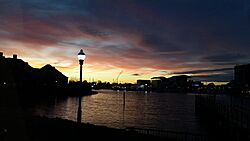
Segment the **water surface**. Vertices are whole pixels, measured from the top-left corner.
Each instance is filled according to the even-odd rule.
[[[168,130],[179,131],[186,131],[196,133],[201,133],[205,131],[201,126],[198,118],[195,114],[195,95],[193,94],[170,93],[138,92],[125,92],[125,106],[123,99],[123,91],[99,90],[97,94],[89,96],[82,97],[82,122],[89,123],[97,125],[102,125],[115,128],[137,127],[142,128],[148,128]],[[45,102],[43,101],[39,104],[32,108],[32,114],[37,115],[51,117],[57,117],[71,120],[76,121],[77,110],[78,104],[78,98],[72,97],[66,98],[58,98]]]

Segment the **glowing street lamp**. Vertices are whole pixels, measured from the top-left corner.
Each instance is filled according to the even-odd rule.
[[[78,58],[80,66],[80,84],[82,84],[82,66],[84,61],[86,57],[86,56],[82,49],[81,49],[79,53],[78,54]],[[77,123],[81,123],[81,115],[82,113],[81,108],[81,104],[82,98],[80,94],[79,96],[79,102],[78,106],[77,119]]]
[[[86,57],[86,56],[82,49],[81,49],[79,53],[78,52],[78,56],[80,67],[80,82],[82,82],[82,66],[84,61]]]

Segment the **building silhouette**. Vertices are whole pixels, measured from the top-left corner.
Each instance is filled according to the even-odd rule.
[[[62,86],[67,84],[68,82],[68,77],[67,77],[60,72],[54,67],[50,65],[46,65],[43,67],[39,69],[31,67],[28,63],[20,59],[18,59],[16,54],[13,55],[13,58],[6,58],[4,57],[2,51],[0,54],[0,85],[3,86],[16,86],[20,87],[31,86]]]
[[[155,77],[151,78],[152,85],[152,89],[157,90],[162,90],[166,89],[167,82],[167,78],[165,77]]]
[[[234,68],[234,82],[236,86],[241,87],[249,87],[250,85],[250,64],[246,64],[244,65],[236,65]]]
[[[186,90],[186,89],[188,85],[188,78],[191,78],[188,76],[184,75],[181,75],[177,76],[173,76],[169,78],[163,77],[155,77],[151,78],[152,82],[152,87],[154,90],[163,91],[169,91],[184,90],[182,91]]]
[[[136,89],[139,90],[149,90],[149,89],[151,85],[151,81],[149,80],[137,80],[137,84]]]
[[[189,76],[185,75],[181,75],[177,76],[173,76],[167,79],[168,80],[167,83],[167,88],[174,89],[186,89],[186,88],[188,84],[188,78],[190,78]]]
[[[38,77],[40,82],[39,83],[43,85],[52,86],[60,86],[64,85],[68,83],[68,77],[67,77],[60,72],[54,67],[48,64],[44,66],[40,69],[38,69]]]

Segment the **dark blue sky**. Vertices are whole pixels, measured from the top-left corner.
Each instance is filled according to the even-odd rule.
[[[153,76],[168,76],[174,74],[186,74],[195,76],[201,80],[214,81],[227,81],[233,79],[233,70],[227,68],[232,68],[237,64],[250,63],[250,58],[249,54],[250,48],[250,1],[244,0],[209,0],[205,1],[197,0],[125,0],[122,1],[112,0],[26,0],[0,0],[0,44],[0,49],[6,52],[10,51],[17,52],[26,58],[33,50],[37,51],[36,55],[45,57],[52,54],[57,57],[51,59],[52,63],[60,68],[69,68],[67,69],[60,69],[71,76],[70,69],[75,67],[73,55],[75,50],[83,48],[88,55],[88,67],[89,71],[93,77],[107,76],[104,80],[117,74],[116,70],[124,70],[124,81],[131,81],[134,79],[143,78],[147,79]],[[49,60],[43,60],[33,61],[33,65],[41,65]],[[60,60],[71,60],[64,63],[58,63]]]

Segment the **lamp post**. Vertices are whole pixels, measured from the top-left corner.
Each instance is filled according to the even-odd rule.
[[[78,58],[80,66],[80,87],[82,83],[82,67],[85,57],[86,57],[85,54],[82,49],[81,49],[79,53],[78,54]],[[81,104],[82,98],[80,94],[79,95],[79,99],[78,97],[79,101],[78,105],[77,118],[77,123],[81,123],[81,115],[82,113],[81,108]]]

